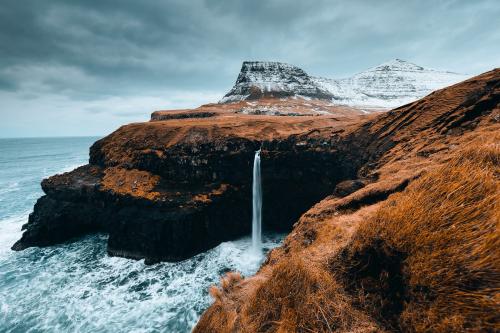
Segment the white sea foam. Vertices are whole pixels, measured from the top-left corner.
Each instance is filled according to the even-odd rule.
[[[21,228],[22,224],[27,221],[28,214],[26,213],[17,216],[5,218],[0,221],[0,260],[5,257],[8,253],[12,252],[10,248],[16,240],[20,238],[22,233]]]
[[[110,332],[123,331],[146,332],[157,330],[173,332],[187,332],[192,328],[201,312],[211,302],[206,290],[209,285],[217,282],[220,275],[229,270],[241,271],[245,275],[253,274],[261,262],[247,256],[252,243],[249,237],[236,241],[224,243],[209,251],[179,263],[162,263],[147,267],[143,262],[107,256],[105,251],[106,235],[87,237],[78,242],[44,249],[30,249],[24,252],[12,254],[3,263],[5,268],[0,274],[0,326],[8,332],[30,328],[36,331],[77,331],[86,332],[103,331]],[[280,237],[264,238],[264,245],[269,248],[277,245]]]
[[[6,184],[0,184],[2,185],[0,189],[0,201],[2,200],[2,196],[11,192],[13,192],[19,189],[19,183],[16,181],[11,181]]]
[[[179,263],[162,263],[146,267],[145,262],[107,256],[106,251],[107,235],[88,236],[73,242],[45,248],[32,248],[19,252],[10,251],[12,244],[21,237],[21,226],[26,222],[36,200],[43,194],[39,185],[41,179],[55,173],[69,171],[87,161],[88,147],[95,139],[91,138],[66,139],[28,139],[0,144],[0,184],[9,184],[9,191],[0,192],[1,203],[0,208],[0,332],[189,332],[201,313],[211,303],[207,290],[210,285],[218,282],[220,276],[229,270],[239,271],[246,275],[253,274],[258,268],[262,259],[250,257],[251,237],[221,244],[215,248]],[[282,236],[263,236],[263,249],[267,250],[277,245]],[[11,149],[13,144],[17,145],[17,149]]]

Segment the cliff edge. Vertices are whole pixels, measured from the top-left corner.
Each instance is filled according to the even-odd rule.
[[[20,239],[12,248],[19,251],[31,246],[47,246],[67,241],[84,234],[100,231],[108,232],[108,254],[153,262],[181,260],[212,247],[250,232],[252,163],[255,150],[261,149],[264,206],[263,225],[270,230],[290,231],[283,245],[270,253],[256,276],[244,279],[235,272],[223,278],[221,286],[212,288],[214,303],[201,318],[194,332],[383,331],[493,331],[498,328],[499,254],[498,212],[500,103],[500,70],[496,69],[434,93],[420,100],[382,114],[367,114],[321,101],[261,99],[255,104],[251,101],[203,106],[198,109],[154,112],[151,121],[123,126],[91,147],[89,164],[42,181],[44,196],[38,200]]]
[[[281,246],[268,253],[266,261],[255,276],[244,278],[236,272],[226,274],[219,285],[210,289],[214,302],[203,315],[193,332],[493,332],[499,329],[500,223],[500,69],[494,70],[434,93],[425,98],[364,122],[351,133],[363,153],[364,164],[351,179],[339,182],[330,194],[302,215]]]

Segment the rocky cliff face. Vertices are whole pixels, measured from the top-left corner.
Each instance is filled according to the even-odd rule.
[[[245,61],[243,64],[235,84],[231,90],[225,95],[221,101],[222,103],[246,100],[254,100],[266,97],[275,97],[279,98],[296,96],[310,98],[323,99],[330,100],[333,96],[326,90],[317,85],[307,73],[298,67],[283,63],[273,62],[253,61],[255,62]]]
[[[275,117],[237,114],[232,112],[221,112],[209,117],[198,117],[196,112],[186,111],[167,119],[124,126],[104,139],[98,141],[90,148],[90,164],[65,174],[57,175],[43,181],[42,186],[46,195],[38,201],[25,229],[22,239],[12,247],[18,251],[30,246],[44,246],[54,244],[88,232],[103,231],[109,233],[108,254],[138,259],[146,258],[147,262],[181,260],[224,242],[250,233],[251,211],[251,184],[253,155],[257,149],[262,148],[262,177],[266,184],[264,194],[266,199],[264,224],[271,230],[289,230],[298,217],[313,204],[329,193],[339,179],[351,177],[362,161],[355,158],[343,158],[342,145],[335,144],[337,137],[332,133],[352,123],[353,118],[340,119],[332,116]]]
[[[334,191],[335,185],[344,180],[362,178],[352,184],[363,186],[379,176],[369,171],[388,160],[404,156],[405,141],[415,146],[422,139],[422,155],[431,154],[433,150],[426,145],[433,137],[470,130],[491,111],[497,101],[496,70],[491,81],[478,81],[476,90],[469,87],[471,83],[453,89],[460,91],[449,97],[446,92],[435,93],[429,106],[428,98],[401,109],[377,116],[317,114],[305,113],[300,116],[274,116],[241,113],[239,108],[226,108],[216,105],[206,106],[213,111],[179,111],[154,115],[155,121],[124,126],[91,147],[89,164],[68,173],[51,177],[41,183],[46,195],[39,200],[24,229],[23,237],[12,247],[18,251],[30,246],[47,246],[88,232],[103,231],[110,233],[108,248],[109,254],[135,258],[145,258],[150,262],[161,260],[181,260],[221,243],[249,233],[251,217],[251,182],[253,154],[257,149],[262,148],[262,176],[264,184],[264,225],[271,230],[289,230],[298,217],[314,204]],[[433,110],[433,126],[425,121],[429,109]],[[431,131],[424,135],[415,137],[413,133]],[[349,192],[350,185],[340,191]]]
[[[244,279],[234,271],[222,277],[220,285],[210,289],[214,302],[201,318],[194,332],[483,332],[495,331],[499,324],[497,301],[500,269],[498,251],[500,240],[498,231],[500,192],[500,69],[496,69],[456,85],[437,91],[418,101],[371,118],[350,129],[335,145],[346,143],[352,153],[362,164],[353,178],[337,184],[331,193],[301,216],[281,247],[273,249],[256,275]]]

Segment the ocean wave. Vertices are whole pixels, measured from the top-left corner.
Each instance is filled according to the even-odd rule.
[[[15,216],[2,218],[0,221],[0,262],[7,254],[12,252],[9,248],[22,236],[21,226],[26,222],[28,218],[29,212],[25,212]]]
[[[261,259],[249,266],[248,255],[251,245],[250,237],[224,243],[211,250],[179,263],[164,263],[148,266],[143,262],[107,256],[105,248],[107,236],[101,235],[86,237],[77,242],[41,249],[30,249],[11,257],[4,265],[5,269],[0,277],[0,324],[0,330],[12,331],[29,329],[44,332],[54,331],[107,332],[123,331],[146,332],[154,331],[187,332],[194,326],[200,314],[211,301],[206,289],[218,280],[221,274],[229,270],[240,271],[247,275],[252,274],[257,270]],[[264,245],[269,248],[278,245],[282,236],[265,237]]]

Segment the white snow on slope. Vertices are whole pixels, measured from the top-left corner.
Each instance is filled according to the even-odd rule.
[[[339,104],[362,107],[378,107],[393,108],[419,99],[434,91],[467,79],[467,75],[425,68],[399,59],[395,59],[344,79],[330,79],[318,77],[314,77],[313,81],[323,88],[331,92],[334,96],[334,101]]]
[[[235,85],[232,89],[221,101],[223,103],[250,99],[250,91],[256,88],[264,92],[273,92],[278,95],[285,96],[307,96],[315,98],[330,99],[336,104],[372,109],[394,108],[419,99],[434,91],[467,79],[467,75],[425,68],[403,60],[396,59],[343,79],[331,79],[320,77],[311,77],[299,68],[291,65],[271,62],[245,62]]]
[[[283,97],[300,96],[327,99],[331,98],[331,94],[327,91],[321,89],[306,72],[299,68],[289,64],[277,62],[247,61],[243,64],[235,84],[231,90],[222,98],[221,103],[233,102],[250,99],[257,99],[263,95],[277,97]]]

